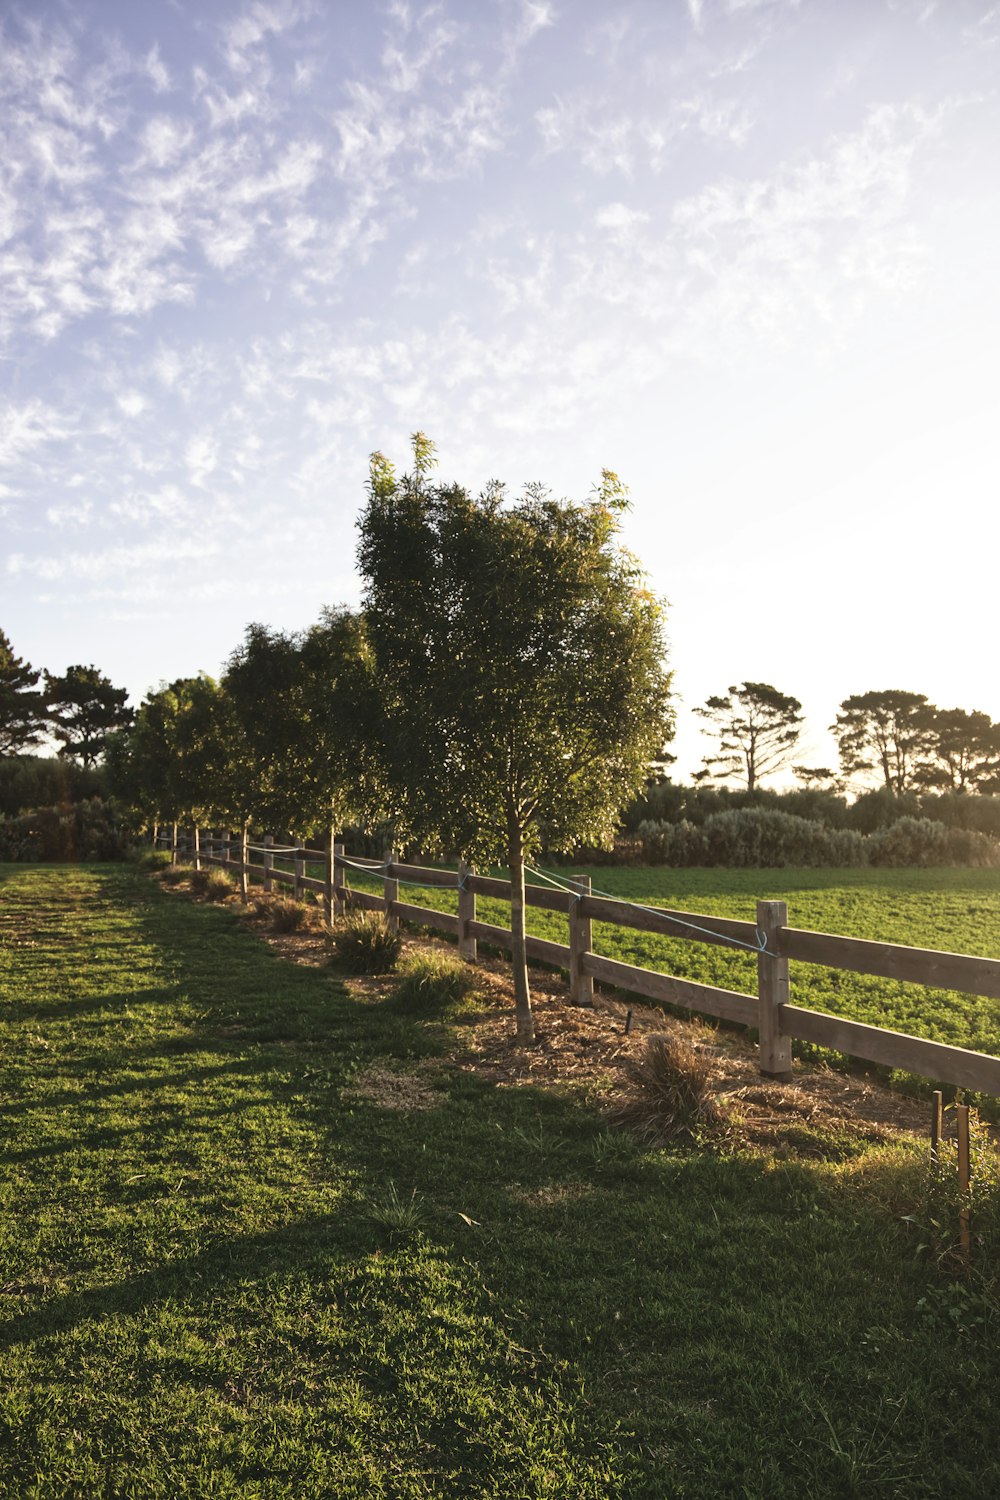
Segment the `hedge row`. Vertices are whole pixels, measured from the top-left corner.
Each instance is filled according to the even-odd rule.
[[[684,819],[677,823],[642,821],[632,838],[619,842],[619,858],[645,863],[662,863],[675,866],[782,867],[857,867],[1000,866],[1000,841],[975,829],[951,828],[928,818],[904,817],[870,834],[838,828],[787,813],[759,808],[744,808],[709,815],[700,826]]]
[[[0,817],[0,862],[26,862],[115,860],[125,858],[130,840],[129,832],[119,824],[114,804],[93,796],[73,803],[41,807],[14,816]]]

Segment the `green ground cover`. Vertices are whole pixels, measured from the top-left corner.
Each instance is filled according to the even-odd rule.
[[[775,1160],[739,1151],[649,1150],[607,1130],[594,1102],[579,1094],[495,1088],[446,1064],[451,1022],[352,998],[335,972],[283,962],[226,909],[192,904],[126,867],[0,869],[0,1005],[4,1167],[0,1296],[0,1493],[21,1497],[424,1497],[662,1497],[994,1496],[1000,1489],[994,1406],[1000,1372],[995,1314],[973,1291],[943,1284],[889,1204],[915,1170],[905,1147],[824,1160]],[[351,1094],[350,1083],[369,1063],[409,1066],[435,1066],[436,1108],[402,1115]],[[417,1228],[394,1233],[389,1194],[419,1210]]]
[[[583,867],[553,871],[557,878],[590,875],[594,888],[621,898],[693,912],[755,921],[757,899],[782,899],[788,903],[790,925],[817,931],[1000,958],[1000,869],[757,870]],[[792,1003],[991,1054],[1000,1054],[1000,1001],[793,962],[791,969]],[[756,961],[752,954],[595,923],[594,951],[624,962],[752,994],[756,992]],[[561,915],[529,908],[528,928],[538,935],[566,943],[567,923]],[[450,911],[457,910],[454,895],[432,888],[410,889],[404,899]],[[509,926],[509,906],[480,898],[477,908],[484,920]],[[374,882],[352,870],[351,884],[381,890]],[[820,1050],[797,1042],[795,1055],[810,1056]]]

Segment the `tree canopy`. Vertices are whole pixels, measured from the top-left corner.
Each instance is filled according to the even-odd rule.
[[[845,777],[879,775],[888,791],[898,795],[916,786],[920,780],[920,769],[932,748],[930,721],[933,712],[925,695],[896,689],[875,691],[850,696],[842,702],[831,731],[838,743],[841,766]]]
[[[320,621],[304,632],[289,635],[255,623],[248,627],[243,644],[230,656],[223,681],[239,719],[249,761],[245,778],[254,791],[254,815],[266,823],[305,835],[342,826],[378,804],[378,774],[373,751],[378,741],[378,697],[363,616],[346,609],[325,609]]]
[[[368,501],[360,522],[359,562],[366,586],[365,611],[382,694],[384,758],[400,824],[414,839],[480,860],[505,862],[510,869],[515,990],[519,1037],[533,1037],[524,943],[524,862],[542,849],[611,842],[620,809],[642,785],[672,726],[661,604],[647,589],[634,559],[618,545],[619,516],[626,503],[625,489],[609,470],[588,502],[556,501],[536,485],[512,502],[498,483],[475,498],[459,486],[430,483],[434,447],[417,433],[412,472],[399,478],[381,453],[371,460]]]
[[[36,745],[43,739],[47,723],[44,695],[34,690],[42,675],[25,660],[15,655],[8,636],[0,629],[0,754],[9,755],[20,754]]]
[[[77,760],[86,768],[92,767],[102,756],[111,735],[128,726],[133,718],[133,711],[127,707],[128,690],[118,688],[94,666],[70,665],[61,676],[45,672],[45,698],[53,735],[61,743],[60,755]]]
[[[1000,725],[993,723],[985,712],[958,709],[944,710],[933,708],[928,710],[926,752],[930,758],[919,768],[918,777],[923,786],[963,792],[1000,790]]]
[[[753,791],[761,778],[785,767],[793,758],[800,738],[803,719],[800,701],[779,691],[768,683],[746,681],[728,688],[727,695],[710,697],[695,713],[710,725],[705,731],[718,739],[718,753],[704,758],[702,777],[709,776],[719,780],[737,778],[745,781],[749,791]]]

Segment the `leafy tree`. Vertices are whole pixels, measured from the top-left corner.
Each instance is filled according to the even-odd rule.
[[[179,679],[149,695],[140,706],[132,727],[109,742],[108,760],[112,783],[116,792],[150,823],[190,820],[199,823],[238,816],[242,812],[241,795],[249,780],[240,767],[241,729],[231,699],[211,677],[203,676]]]
[[[661,605],[646,589],[635,561],[615,544],[627,492],[609,470],[588,502],[555,501],[536,485],[511,504],[496,482],[476,499],[457,485],[431,485],[434,446],[416,434],[413,472],[399,479],[381,453],[371,460],[368,501],[360,522],[359,562],[366,582],[366,616],[384,702],[384,754],[401,821],[426,846],[459,850],[468,857],[507,863],[510,875],[513,966],[518,1038],[530,1042],[534,1034],[525,953],[524,868],[540,848],[611,843],[619,810],[641,786],[671,727]]]
[[[934,712],[925,695],[899,690],[883,690],[854,695],[844,700],[831,730],[838,743],[841,766],[845,776],[879,774],[889,794],[899,795],[915,786],[920,778],[920,768],[932,748],[930,726]]]
[[[41,742],[46,726],[46,713],[43,695],[34,690],[41,676],[41,672],[35,670],[23,659],[15,656],[9,640],[4,632],[0,630],[0,755],[18,754]]]
[[[746,781],[747,791],[754,791],[760,779],[783,768],[791,760],[799,741],[803,717],[799,700],[782,693],[768,683],[746,681],[728,688],[727,696],[712,696],[695,713],[710,725],[704,732],[718,737],[719,754],[704,757],[699,780],[709,776],[722,781],[736,777]]]
[[[1000,784],[1000,724],[993,723],[987,714],[979,711],[930,709],[927,721],[927,751],[931,758],[918,769],[918,778],[923,786],[938,787],[962,793],[980,790],[989,791]]]
[[[94,666],[72,665],[60,677],[45,671],[45,698],[54,736],[61,744],[60,755],[77,760],[86,768],[92,767],[103,754],[109,737],[130,724],[135,715],[127,706],[128,690],[118,688]]]
[[[248,774],[255,791],[255,815],[270,825],[284,827],[303,835],[344,825],[378,802],[378,778],[370,749],[378,736],[378,696],[363,617],[346,609],[325,611],[320,621],[305,632],[287,635],[258,624],[249,625],[243,644],[231,656],[223,681],[239,718],[249,760]]]

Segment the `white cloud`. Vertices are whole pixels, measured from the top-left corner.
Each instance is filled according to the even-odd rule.
[[[171,86],[171,79],[168,69],[161,59],[158,45],[154,45],[144,59],[145,70],[156,92],[160,93],[168,91]]]
[[[185,463],[193,483],[198,486],[203,486],[205,480],[215,471],[218,461],[216,440],[209,434],[200,434],[190,439],[185,448]]]
[[[647,212],[631,208],[620,202],[615,202],[605,206],[598,211],[595,221],[598,227],[615,232],[626,232],[641,224],[649,222],[650,216]]]

